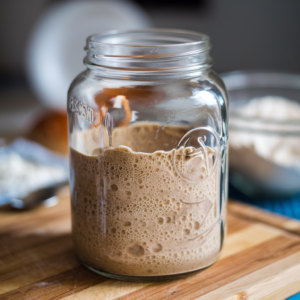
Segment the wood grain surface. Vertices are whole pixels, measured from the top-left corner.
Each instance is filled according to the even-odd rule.
[[[278,228],[280,228],[290,232],[295,233],[300,235],[300,221],[292,219],[264,210],[252,206],[247,204],[234,201],[230,200],[228,207],[230,213],[249,220],[252,220],[268,224]]]
[[[228,232],[220,258],[212,267],[183,279],[165,282],[143,283],[124,282],[108,279],[93,273],[80,264],[74,253],[70,233],[70,202],[68,193],[66,189],[61,195],[59,204],[50,208],[41,207],[31,211],[18,212],[5,207],[0,208],[0,299],[19,300],[26,300],[30,299],[41,300],[59,299],[70,300],[121,299],[126,300],[155,299],[170,299],[174,300],[201,299],[215,300],[224,299],[238,300],[253,299],[283,299],[300,291],[300,223],[295,220],[291,220],[270,214],[256,208],[236,202],[231,202],[228,207]]]

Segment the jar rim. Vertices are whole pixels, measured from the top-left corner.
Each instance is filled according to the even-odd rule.
[[[209,41],[210,39],[207,35],[193,31],[173,29],[150,29],[130,30],[113,30],[95,34],[91,35],[87,38],[87,43],[100,44],[110,46],[137,47],[145,48],[143,47],[161,48],[174,47],[179,48],[183,46],[198,46],[204,50],[210,47]],[[173,43],[163,44],[159,44],[155,43],[151,44],[130,43],[126,42],[121,42],[122,39],[128,38],[134,38],[134,42],[138,40],[137,37],[150,40],[149,38],[153,38],[154,36],[150,36],[150,34],[155,34],[155,39],[162,37],[170,41],[171,38],[174,38]],[[117,37],[120,39],[119,42],[115,42]],[[138,35],[144,35],[140,37]]]
[[[191,31],[172,29],[142,29],[138,30],[130,30],[122,31],[114,30],[89,36],[87,42],[85,49],[87,53],[86,61],[99,66],[115,68],[138,69],[173,69],[200,65],[204,66],[209,65],[211,61],[209,56],[210,44],[210,40],[208,36],[204,34]]]

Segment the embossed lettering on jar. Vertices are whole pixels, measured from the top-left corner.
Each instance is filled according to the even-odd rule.
[[[225,233],[227,165],[227,110],[228,106],[224,84],[215,72],[211,70],[210,45],[209,38],[205,35],[188,31],[155,29],[151,30],[116,32],[91,36],[87,39],[85,64],[88,68],[74,80],[69,90],[68,103],[72,213],[72,234],[76,252],[81,261],[91,270],[108,277],[128,280],[147,281],[171,278],[208,267],[216,261],[221,250]]]

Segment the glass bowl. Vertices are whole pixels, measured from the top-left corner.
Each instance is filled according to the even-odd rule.
[[[300,192],[300,117],[292,120],[287,118],[275,119],[269,114],[268,118],[246,116],[240,113],[239,109],[246,104],[253,98],[260,98],[268,96],[281,97],[288,99],[300,104],[300,75],[295,74],[263,71],[237,71],[223,74],[222,76],[228,91],[230,107],[229,112],[229,180],[234,187],[248,196],[253,197],[274,198],[291,196]]]

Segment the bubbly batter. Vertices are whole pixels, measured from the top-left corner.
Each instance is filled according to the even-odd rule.
[[[207,161],[202,150],[196,157],[185,157],[192,149],[174,149],[177,141],[188,129],[181,127],[162,127],[156,139],[158,125],[150,123],[138,123],[122,129],[114,130],[112,147],[105,150],[97,148],[89,155],[81,153],[71,148],[71,174],[73,183],[72,192],[72,214],[73,238],[77,253],[82,260],[93,268],[116,274],[143,276],[172,275],[200,269],[210,265],[217,259],[221,245],[221,233],[219,220],[220,210],[220,196],[219,187],[220,166],[218,162],[212,174],[208,176],[212,165],[214,150],[207,148]],[[177,169],[184,174],[188,173],[197,178],[208,178],[197,183],[190,183],[180,177],[174,167],[174,162]]]

